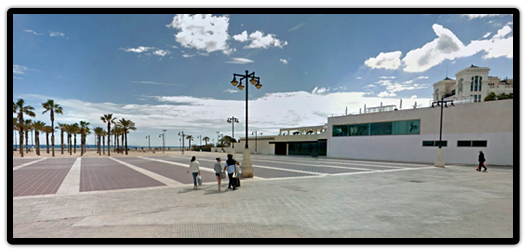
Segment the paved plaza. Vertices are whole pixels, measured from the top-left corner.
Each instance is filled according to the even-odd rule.
[[[474,166],[449,165],[445,168],[436,168],[429,164],[304,157],[251,155],[255,178],[241,179],[241,187],[234,191],[227,189],[228,179],[222,179],[222,191],[218,192],[213,166],[216,157],[221,155],[223,165],[227,154],[196,152],[133,156],[116,154],[111,157],[13,158],[13,238],[78,238],[169,237],[184,238],[189,237],[230,238],[234,237],[267,238],[329,238],[333,237],[356,238],[513,238],[513,169],[509,167],[488,166],[488,172],[476,172]],[[196,155],[201,167],[203,185],[194,191],[191,174],[186,173],[192,155]],[[241,155],[235,156],[241,163]]]

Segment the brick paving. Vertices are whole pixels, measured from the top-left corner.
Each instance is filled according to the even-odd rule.
[[[184,184],[193,184],[193,177],[191,173],[186,173],[189,167],[178,166],[170,164],[141,158],[119,157],[114,157],[117,159],[158,174]],[[216,182],[217,180],[214,173],[209,172],[205,171],[201,171],[201,174],[203,182]],[[170,161],[174,161],[169,158],[162,158],[163,160]],[[161,157],[154,157],[157,159]]]
[[[55,194],[69,171],[75,160],[75,158],[58,158],[54,159],[47,159],[20,169],[13,171],[13,197],[36,195]]]
[[[13,168],[21,165],[27,163],[38,160],[39,159],[35,158],[33,159],[13,159]]]
[[[83,158],[81,167],[80,182],[80,192],[105,190],[109,190],[133,188],[164,186],[164,184],[112,160],[105,158]]]

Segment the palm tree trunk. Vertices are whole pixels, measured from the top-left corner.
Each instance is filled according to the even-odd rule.
[[[125,147],[126,155],[128,155],[127,140],[127,135],[126,131],[127,133],[126,129],[124,134],[125,136]]]
[[[46,133],[46,140],[47,154],[49,154],[49,133]]]
[[[108,136],[107,140],[108,152],[108,156],[110,156],[110,146],[111,130],[111,124],[109,120],[108,122],[108,132],[107,136]]]
[[[61,153],[63,156],[64,152],[64,143],[63,139],[64,135],[64,132],[61,128]]]
[[[105,140],[104,142],[105,136],[102,137],[103,149],[102,147],[103,151],[104,156],[105,154]],[[109,146],[108,149],[109,151]]]
[[[28,141],[29,135],[29,131],[27,130],[25,131],[26,135],[25,134],[26,138],[26,153],[29,153]]]
[[[121,137],[121,143],[123,147],[124,145],[124,138],[125,134],[122,134]]]
[[[83,139],[84,135],[82,133],[81,136],[81,147],[80,152],[81,150],[80,155],[83,156],[84,141],[84,137]]]
[[[98,148],[98,154],[101,155],[101,136],[98,136],[98,144],[97,142],[98,146],[97,144]]]
[[[68,134],[68,141],[69,149],[69,153],[71,156],[73,151],[72,146],[72,140],[71,136],[72,138],[71,134]]]
[[[77,142],[76,138],[77,134],[75,132],[74,137],[74,142],[73,153],[77,154],[76,153],[76,144]]]
[[[51,138],[52,142],[52,157],[55,157],[54,146],[55,146],[54,141],[55,141],[54,132],[54,118],[53,111],[52,109],[50,114],[51,118],[51,122],[52,134]],[[49,154],[49,146],[48,144],[48,149],[47,153]]]
[[[21,115],[19,118],[19,150],[21,157],[24,157],[23,147],[24,135],[23,126],[24,128],[23,118]]]
[[[39,157],[40,156],[39,137],[39,132],[37,131],[35,131],[35,141],[37,146],[36,149],[36,153]]]

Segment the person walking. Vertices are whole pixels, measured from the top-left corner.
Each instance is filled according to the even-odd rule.
[[[194,189],[197,189],[197,181],[196,179],[199,174],[200,176],[199,163],[200,162],[196,161],[196,156],[192,156],[190,165],[188,170],[187,173],[192,172],[194,184]]]
[[[477,171],[481,171],[482,166],[485,169],[482,171],[487,171],[487,168],[485,166],[485,157],[482,151],[479,151],[479,155],[478,158],[479,164],[477,169],[475,170]]]
[[[221,191],[221,170],[222,172],[221,165],[221,158],[217,157],[216,160],[217,161],[214,166],[214,168],[216,176],[218,183],[218,191]]]
[[[227,156],[227,160],[225,165],[224,170],[227,170],[228,175],[229,179],[229,184],[228,188],[230,189],[232,186],[232,190],[236,190],[236,188],[233,181],[233,176],[236,171],[236,162],[233,158],[233,156],[232,154],[228,154]]]

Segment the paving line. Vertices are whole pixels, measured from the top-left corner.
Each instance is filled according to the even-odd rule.
[[[318,173],[316,172],[304,171],[298,170],[286,169],[274,167],[265,166],[257,165],[253,165],[253,167],[256,167],[270,169],[283,171],[294,172],[307,174],[311,174],[321,176],[326,176],[327,174]]]
[[[181,183],[176,181],[156,173],[147,170],[128,163],[119,160],[112,157],[108,157],[111,159],[117,162],[145,175],[162,183],[170,187],[180,186],[184,184]]]
[[[437,168],[433,166],[429,167],[413,168],[398,169],[386,170],[376,170],[364,172],[345,173],[333,174],[332,174],[333,176],[344,175],[364,174],[371,173],[388,172],[408,171],[413,170],[429,169],[435,168]]]
[[[56,193],[57,196],[70,195],[74,195],[80,193],[80,186],[81,164],[81,159],[82,158],[78,157],[69,171]]]
[[[23,167],[25,167],[32,164],[48,159],[46,158],[42,158],[44,159],[40,159],[35,161],[29,162],[13,168],[13,171],[17,170]]]

